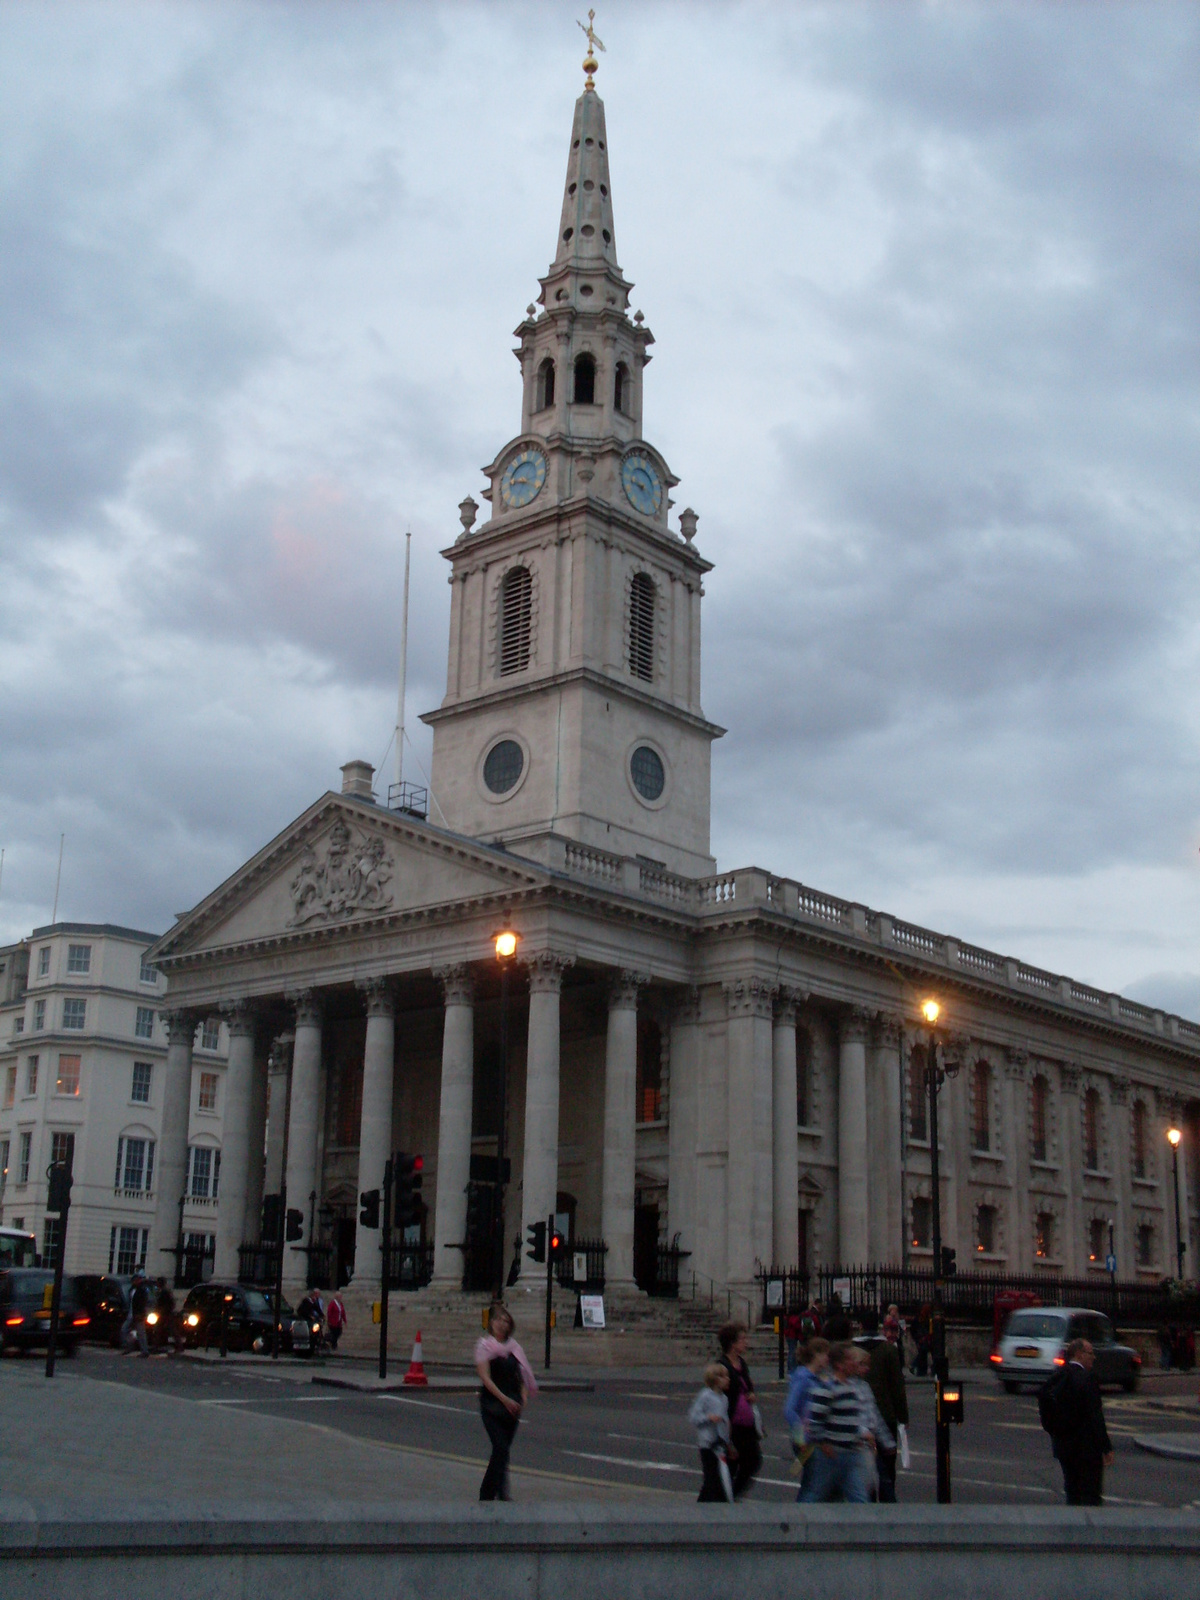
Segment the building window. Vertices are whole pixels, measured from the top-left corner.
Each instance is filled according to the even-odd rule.
[[[629,617],[629,667],[632,675],[644,681],[652,681],[654,676],[654,631],[656,590],[652,579],[647,573],[637,573],[633,579],[631,587]]]
[[[27,1060],[26,1095],[36,1096],[38,1088],[39,1066],[39,1055],[31,1055]]]
[[[70,944],[68,948],[68,957],[67,970],[69,974],[86,974],[90,972],[90,965],[91,949],[90,945]]]
[[[555,365],[552,359],[546,358],[540,365],[538,372],[536,408],[539,411],[550,407],[554,404],[555,396]]]
[[[219,1019],[209,1018],[203,1024],[201,1036],[201,1048],[205,1050],[214,1051],[218,1049],[219,1043]]]
[[[58,1059],[58,1068],[56,1080],[56,1094],[69,1097],[78,1096],[80,1091],[80,1079],[81,1059],[80,1055],[71,1055],[61,1054]]]
[[[62,1026],[64,1030],[73,1031],[81,1031],[85,1028],[86,1020],[86,999],[73,997],[66,997],[63,1002]]]
[[[1053,1230],[1054,1220],[1051,1214],[1047,1212],[1037,1213],[1035,1228],[1035,1256],[1040,1259],[1052,1259],[1054,1242]]]
[[[198,1110],[213,1111],[217,1110],[218,1074],[211,1072],[201,1072],[199,1079]]]
[[[1098,1171],[1100,1164],[1100,1097],[1096,1088],[1089,1088],[1085,1093],[1083,1106],[1084,1124],[1084,1156],[1085,1168],[1090,1171]]]
[[[46,1003],[45,999],[39,999],[34,1002],[34,1013],[33,1024],[35,1032],[45,1028],[46,1007]]]
[[[1046,1079],[1041,1075],[1034,1077],[1031,1087],[1031,1142],[1030,1153],[1032,1161],[1045,1162],[1047,1158],[1047,1103],[1048,1087]]]
[[[996,1209],[989,1205],[980,1205],[976,1213],[976,1244],[977,1252],[983,1254],[991,1254],[995,1252],[996,1242]]]
[[[0,1196],[6,1186],[9,1169],[10,1142],[7,1138],[0,1142]]]
[[[11,1064],[6,1070],[3,1107],[8,1110],[13,1107],[15,1099],[17,1076],[17,1064]]]
[[[135,1037],[143,1039],[152,1039],[154,1032],[155,1011],[150,1007],[137,1007],[135,1022]]]
[[[812,1125],[813,1108],[812,1103],[812,1037],[805,1028],[797,1028],[796,1037],[797,1081],[797,1122],[799,1126],[807,1127]]]
[[[43,947],[39,950],[38,971],[38,977],[44,977],[49,976],[51,951],[50,947]]]
[[[973,1070],[972,1148],[977,1151],[990,1151],[990,1123],[991,1069],[987,1062],[978,1062]]]
[[[483,776],[485,785],[491,793],[499,795],[507,793],[517,784],[523,770],[524,756],[521,746],[515,740],[505,739],[497,742],[488,753],[484,763]]]
[[[928,1139],[926,1071],[926,1051],[924,1046],[916,1045],[911,1049],[909,1061],[909,1134],[911,1139],[923,1142]]]
[[[652,803],[660,799],[665,788],[665,767],[657,751],[647,745],[641,745],[634,750],[630,759],[630,777],[636,791],[646,801]]]
[[[1103,1219],[1093,1218],[1089,1224],[1089,1261],[1095,1263],[1103,1263],[1106,1256],[1106,1239],[1105,1235],[1106,1225]]]
[[[189,1174],[187,1191],[193,1199],[215,1201],[218,1197],[218,1188],[220,1165],[220,1151],[204,1146],[192,1146],[189,1152]]]
[[[125,1276],[132,1274],[138,1267],[145,1267],[149,1229],[124,1226],[112,1226],[110,1238],[109,1272]]]
[[[1137,1263],[1139,1267],[1152,1267],[1154,1263],[1154,1238],[1152,1225],[1148,1223],[1139,1224],[1136,1232],[1137,1246]]]
[[[577,358],[574,368],[574,403],[588,405],[595,404],[596,365],[592,355],[582,354]]]
[[[616,367],[614,382],[614,409],[619,412],[625,412],[628,408],[631,397],[630,393],[629,370],[625,362],[619,362]]]
[[[73,1168],[73,1161],[75,1142],[75,1133],[62,1131],[51,1133],[51,1164],[65,1164],[69,1170]]]
[[[925,1249],[931,1248],[931,1201],[928,1197],[916,1196],[912,1202],[912,1243],[914,1248]]]
[[[1133,1176],[1143,1180],[1147,1178],[1147,1113],[1145,1103],[1138,1099],[1133,1106]]]
[[[42,1257],[44,1266],[51,1267],[56,1266],[59,1249],[63,1234],[61,1217],[46,1216],[43,1225],[43,1234]]]
[[[158,974],[156,969],[148,960],[144,952],[140,960],[139,983],[155,985],[158,979]]]
[[[527,567],[516,567],[506,573],[502,582],[500,605],[501,616],[500,675],[508,675],[526,670],[530,664],[532,623],[532,575]]]
[[[29,1177],[31,1154],[32,1132],[27,1130],[20,1133],[19,1140],[18,1175],[17,1182],[22,1185],[27,1184]]]
[[[652,1123],[660,1121],[662,1116],[662,1041],[659,1025],[651,1019],[639,1017],[637,1025],[636,1098],[637,1111],[636,1120],[641,1123]]]
[[[150,1090],[152,1075],[152,1063],[134,1062],[132,1071],[131,1100],[138,1103],[148,1104],[150,1100]]]
[[[116,1191],[128,1195],[150,1195],[152,1191],[155,1142],[142,1137],[122,1136],[118,1141],[115,1186]]]
[[[24,1032],[25,1020],[23,1013],[14,1016],[12,1031],[14,1035],[19,1035]]]

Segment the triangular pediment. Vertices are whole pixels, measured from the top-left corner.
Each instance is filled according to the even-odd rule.
[[[152,957],[173,958],[360,925],[536,886],[548,880],[537,866],[437,828],[407,814],[387,811],[366,801],[328,793],[196,907],[182,917],[150,953]]]

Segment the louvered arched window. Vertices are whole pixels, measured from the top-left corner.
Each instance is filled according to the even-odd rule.
[[[652,579],[646,573],[639,573],[634,577],[631,589],[629,625],[629,663],[631,674],[645,681],[652,681],[654,676],[654,633],[655,587]]]
[[[531,651],[532,613],[532,578],[528,568],[518,567],[510,570],[503,579],[500,601],[500,636],[499,669],[500,675],[507,675],[523,671],[529,666]]]

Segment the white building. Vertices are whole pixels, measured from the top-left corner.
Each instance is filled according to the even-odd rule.
[[[127,1271],[144,1264],[157,1274],[171,1273],[171,1259],[147,1260],[151,1224],[160,1195],[158,1176],[167,1033],[160,1011],[165,982],[144,957],[156,935],[106,924],[57,923],[0,952],[0,1221],[35,1232],[42,1252],[49,1253],[59,1222],[46,1214],[47,1168],[54,1159],[70,1159],[74,1179],[65,1264],[70,1272]],[[197,1257],[213,1247],[226,1055],[218,1023],[200,1021],[191,1080],[183,1228],[186,1243]],[[180,1224],[176,1191],[173,1226]]]

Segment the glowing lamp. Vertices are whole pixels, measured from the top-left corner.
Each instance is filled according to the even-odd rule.
[[[940,1005],[936,1000],[930,999],[923,1002],[921,1009],[927,1023],[931,1026],[935,1025],[940,1014]]]
[[[496,957],[502,960],[512,958],[515,954],[518,943],[518,935],[510,930],[504,930],[494,935],[494,944]]]
[[[1181,1131],[1177,1128],[1173,1127],[1168,1130],[1166,1137],[1169,1143],[1175,1148],[1179,1146],[1182,1136]]]

